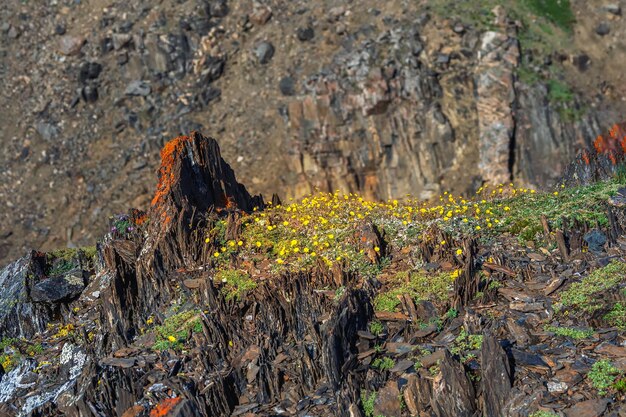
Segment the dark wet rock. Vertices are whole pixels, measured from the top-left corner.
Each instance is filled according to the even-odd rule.
[[[36,283],[30,290],[30,297],[35,302],[41,302],[54,303],[70,301],[80,295],[85,287],[85,279],[82,270],[78,269],[59,276],[51,277],[44,279]]]
[[[97,87],[94,85],[87,85],[82,88],[81,92],[81,96],[84,101],[88,103],[92,103],[97,101],[99,96]]]
[[[256,56],[257,60],[260,64],[267,64],[272,59],[275,50],[273,44],[267,41],[264,41],[257,43],[253,50],[254,55]]]
[[[296,32],[298,40],[302,42],[304,42],[309,41],[313,39],[315,35],[314,29],[311,27],[305,27],[303,28],[298,28]]]
[[[607,242],[607,238],[605,234],[601,231],[597,229],[594,229],[584,235],[583,239],[587,244],[589,250],[595,253],[602,253],[604,250],[604,246]]]
[[[98,78],[102,70],[102,65],[96,62],[85,62],[80,66],[78,78],[80,83],[84,83],[88,80],[92,80]]]
[[[611,29],[608,23],[606,22],[601,22],[595,29],[596,34],[600,35],[601,36],[605,36],[609,34]]]
[[[281,79],[279,83],[279,88],[282,94],[286,96],[292,96],[296,94],[295,87],[295,82],[294,78],[290,76],[286,76]]]
[[[585,54],[581,54],[574,57],[573,58],[573,64],[577,67],[579,71],[583,72],[587,70],[591,64],[591,60],[589,56]]]
[[[603,6],[603,9],[612,14],[617,16],[621,16],[622,14],[622,10],[620,4],[615,3],[611,3]]]

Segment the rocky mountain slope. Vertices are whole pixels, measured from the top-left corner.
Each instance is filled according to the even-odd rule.
[[[0,270],[0,414],[10,416],[331,416],[567,416],[622,416],[626,409],[626,208],[624,126],[616,126],[571,165],[561,185],[547,193],[510,185],[480,188],[471,200],[446,192],[432,205],[415,200],[374,202],[354,194],[318,193],[285,205],[275,195],[270,203],[249,193],[222,158],[216,141],[195,132],[167,143],[162,150],[158,183],[147,213],[136,209],[110,219],[110,231],[93,247],[31,253]]]
[[[444,190],[470,194],[486,181],[509,181],[532,186],[552,185],[569,161],[607,126],[622,118],[626,106],[622,64],[626,58],[623,1],[546,1],[536,0],[505,2],[494,0],[377,1],[195,0],[49,0],[36,2],[6,0],[0,13],[0,144],[0,200],[0,264],[22,255],[32,246],[47,249],[88,244],[103,232],[107,213],[123,212],[127,206],[148,209],[155,171],[158,166],[157,152],[169,138],[200,128],[220,138],[225,154],[254,193],[281,191],[284,196],[300,197],[316,189],[359,193],[368,198],[434,197]]]

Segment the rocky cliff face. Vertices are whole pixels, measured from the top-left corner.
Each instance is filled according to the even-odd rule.
[[[401,221],[407,209],[396,204],[366,205],[368,211],[384,209],[389,216],[374,223],[360,211],[331,230],[342,234],[333,245],[351,248],[357,257],[330,263],[321,244],[319,257],[286,238],[296,263],[300,252],[310,260],[298,267],[277,269],[288,255],[279,241],[274,250],[262,249],[266,238],[253,232],[256,222],[269,237],[274,227],[289,234],[310,214],[297,205],[282,208],[276,197],[269,210],[260,196],[252,197],[222,158],[215,140],[196,133],[170,141],[162,150],[158,184],[148,213],[137,210],[112,218],[111,229],[94,248],[43,253],[35,251],[0,271],[0,342],[4,350],[0,358],[0,412],[7,416],[112,416],[125,417],[258,416],[279,415],[351,417],[429,415],[440,417],[483,415],[525,417],[538,410],[556,410],[568,416],[613,416],[623,412],[624,390],[617,385],[626,369],[623,311],[613,301],[622,302],[626,271],[626,190],[610,179],[616,173],[600,168],[624,163],[624,153],[608,137],[571,169],[589,175],[570,179],[581,182],[604,178],[610,181],[579,189],[562,201],[550,196],[553,204],[585,205],[599,219],[607,209],[603,227],[572,219],[568,225],[561,211],[541,217],[545,230],[536,232],[525,246],[508,233],[479,242],[473,218],[470,229],[463,229],[461,217],[428,223],[440,209],[436,207],[423,217],[424,223]],[[310,205],[310,211],[323,204],[340,211],[339,203],[362,204],[363,199],[324,195]],[[514,211],[518,200],[524,209],[521,228],[530,222],[525,196],[507,201],[514,209],[495,204],[485,211]],[[479,224],[491,224],[493,213]],[[461,234],[444,227],[461,227]]]
[[[467,13],[460,13],[442,0],[425,5],[415,2],[289,2],[165,1],[158,6],[138,0],[111,4],[58,2],[28,7],[15,0],[0,12],[3,95],[0,134],[5,151],[0,155],[3,179],[0,192],[7,209],[0,211],[0,260],[24,255],[29,245],[46,248],[87,244],[105,227],[102,213],[122,212],[128,204],[147,211],[152,197],[152,174],[159,162],[155,155],[168,138],[204,127],[222,138],[225,153],[239,173],[250,179],[249,189],[267,194],[279,190],[287,197],[299,197],[314,189],[355,191],[372,198],[400,198],[408,194],[427,199],[443,190],[468,194],[485,181],[551,185],[578,150],[590,144],[603,127],[622,119],[624,90],[621,72],[623,28],[620,4],[606,5],[599,0],[571,6],[578,20],[567,37],[554,32],[550,43],[537,41],[515,15],[516,3],[491,11],[497,1],[471,5]],[[537,22],[552,31],[552,23],[539,16]]]

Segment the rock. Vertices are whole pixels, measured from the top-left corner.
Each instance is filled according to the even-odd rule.
[[[279,83],[279,88],[282,94],[286,96],[292,96],[296,94],[295,87],[295,82],[294,78],[290,76],[286,76],[281,79]]]
[[[119,50],[129,45],[130,41],[132,40],[132,36],[130,34],[122,33],[115,33],[117,34],[113,34],[111,38],[114,51],[115,50]]]
[[[213,101],[217,99],[221,96],[221,90],[218,88],[213,87],[209,87],[200,94],[199,98],[203,105],[206,106]]]
[[[229,13],[229,9],[226,0],[211,0],[208,2],[209,6],[209,15],[212,17],[223,18]]]
[[[612,4],[608,4],[603,6],[603,9],[612,14],[616,16],[621,16],[622,14],[621,6],[619,4],[613,3]]]
[[[568,387],[566,383],[558,381],[548,381],[547,385],[548,391],[548,392],[553,393],[562,393],[567,391]]]
[[[148,96],[151,92],[151,88],[149,84],[145,81],[141,80],[136,80],[129,83],[125,90],[125,95],[136,96]]]
[[[504,415],[504,407],[511,392],[513,378],[513,374],[509,364],[509,358],[496,337],[490,335],[484,337],[481,349],[481,382],[483,394],[482,400],[483,406],[482,408],[485,415],[496,416]]]
[[[127,368],[131,368],[136,365],[137,360],[134,358],[105,358],[100,361],[100,366],[110,366],[124,368],[129,369]]]
[[[260,26],[265,24],[269,21],[272,16],[272,11],[269,7],[260,5],[259,4],[255,4],[253,13],[251,13],[249,18],[252,23]]]
[[[606,22],[602,22],[596,26],[595,30],[596,34],[597,34],[601,36],[605,36],[609,34],[610,32],[610,27],[608,23]]]
[[[453,28],[453,31],[458,34],[463,34],[465,31],[465,26],[461,23],[456,23]]]
[[[98,98],[98,91],[96,86],[94,85],[88,85],[84,87],[83,87],[81,91],[81,96],[85,102],[90,103],[96,102]]]
[[[55,34],[60,36],[65,35],[66,31],[66,26],[63,24],[58,24],[54,26],[56,27],[55,28],[54,32]]]
[[[58,136],[59,132],[59,128],[55,124],[43,121],[37,121],[35,128],[37,132],[43,140],[50,141]]]
[[[260,42],[254,47],[253,52],[257,59],[260,64],[266,64],[272,59],[275,50],[273,45],[267,41]]]
[[[85,41],[83,37],[68,35],[63,35],[59,40],[58,48],[60,53],[68,56],[75,55],[79,53]]]
[[[78,78],[80,83],[84,83],[89,80],[97,79],[100,74],[102,70],[102,65],[96,62],[86,62],[81,65],[79,70],[79,74]]]
[[[581,54],[573,57],[572,61],[574,65],[578,68],[578,70],[582,72],[586,71],[589,67],[591,63],[591,60],[589,56],[585,54]]]
[[[445,350],[445,355],[440,365],[441,373],[441,379],[435,381],[433,389],[433,396],[430,401],[433,409],[437,416],[442,417],[469,417],[473,416],[476,409],[474,389],[461,364],[453,358],[449,351]]]
[[[593,229],[587,233],[583,236],[583,240],[587,243],[589,251],[593,252],[597,254],[601,254],[604,250],[604,246],[607,242],[607,238],[605,234],[601,231],[597,229]]]
[[[35,302],[55,303],[62,302],[68,302],[78,297],[82,292],[85,287],[85,281],[80,270],[76,270],[69,273],[59,276],[47,278],[38,282],[31,288],[30,295],[31,299]]]
[[[314,29],[311,27],[305,27],[303,28],[298,28],[296,32],[298,40],[302,42],[304,42],[309,41],[313,39],[315,35]]]
[[[478,53],[479,64],[476,73],[476,84],[479,130],[479,168],[484,179],[494,184],[509,182],[510,177],[509,164],[511,139],[514,133],[515,120],[513,118],[513,112],[511,96],[513,89],[514,72],[519,62],[520,53],[517,40],[504,33],[489,31],[482,34],[480,49]]]
[[[610,399],[593,399],[580,402],[569,408],[564,411],[566,417],[598,417],[602,416],[604,412],[607,408],[611,401]]]
[[[400,416],[401,413],[399,397],[400,399],[400,392],[396,381],[388,381],[386,385],[377,392],[376,399],[374,406],[374,416]]]

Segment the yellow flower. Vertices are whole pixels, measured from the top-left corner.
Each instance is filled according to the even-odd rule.
[[[262,245],[260,241],[257,241],[256,244],[257,247],[261,247],[261,245]]]
[[[463,254],[463,250],[459,248],[459,249],[456,250],[456,254],[459,256]]]
[[[558,196],[559,192],[557,191],[556,190],[553,194],[556,196]]]
[[[177,341],[176,337],[170,335],[169,337],[168,335],[168,340],[173,343]]]
[[[334,234],[328,234],[328,238],[330,239],[334,239]]]
[[[504,208],[505,211],[510,211],[510,207],[507,206],[505,207]]]
[[[444,241],[443,239],[440,243],[441,246],[445,245],[446,243],[445,239]]]
[[[283,224],[283,226],[287,226],[290,224],[286,221],[284,221]]]
[[[210,241],[209,237],[208,239],[207,237],[205,240],[205,243],[209,243]]]
[[[298,243],[298,241],[294,239],[293,240],[292,239],[290,243],[291,245],[292,246],[296,246]]]
[[[219,252],[214,252],[213,256],[215,257],[219,257]]]
[[[228,242],[228,245],[232,247],[233,247],[235,246],[235,242],[231,240],[231,241]]]
[[[476,230],[480,230],[481,228],[478,224],[475,229]]]
[[[376,252],[380,252],[380,248],[377,246],[375,247],[374,248],[375,253]]]
[[[279,258],[275,261],[279,264],[283,264],[285,262],[281,259]]]
[[[237,243],[238,246],[242,246],[243,245],[243,241],[239,240]]]
[[[304,253],[308,253],[309,251],[309,249],[305,247],[303,250]]]

